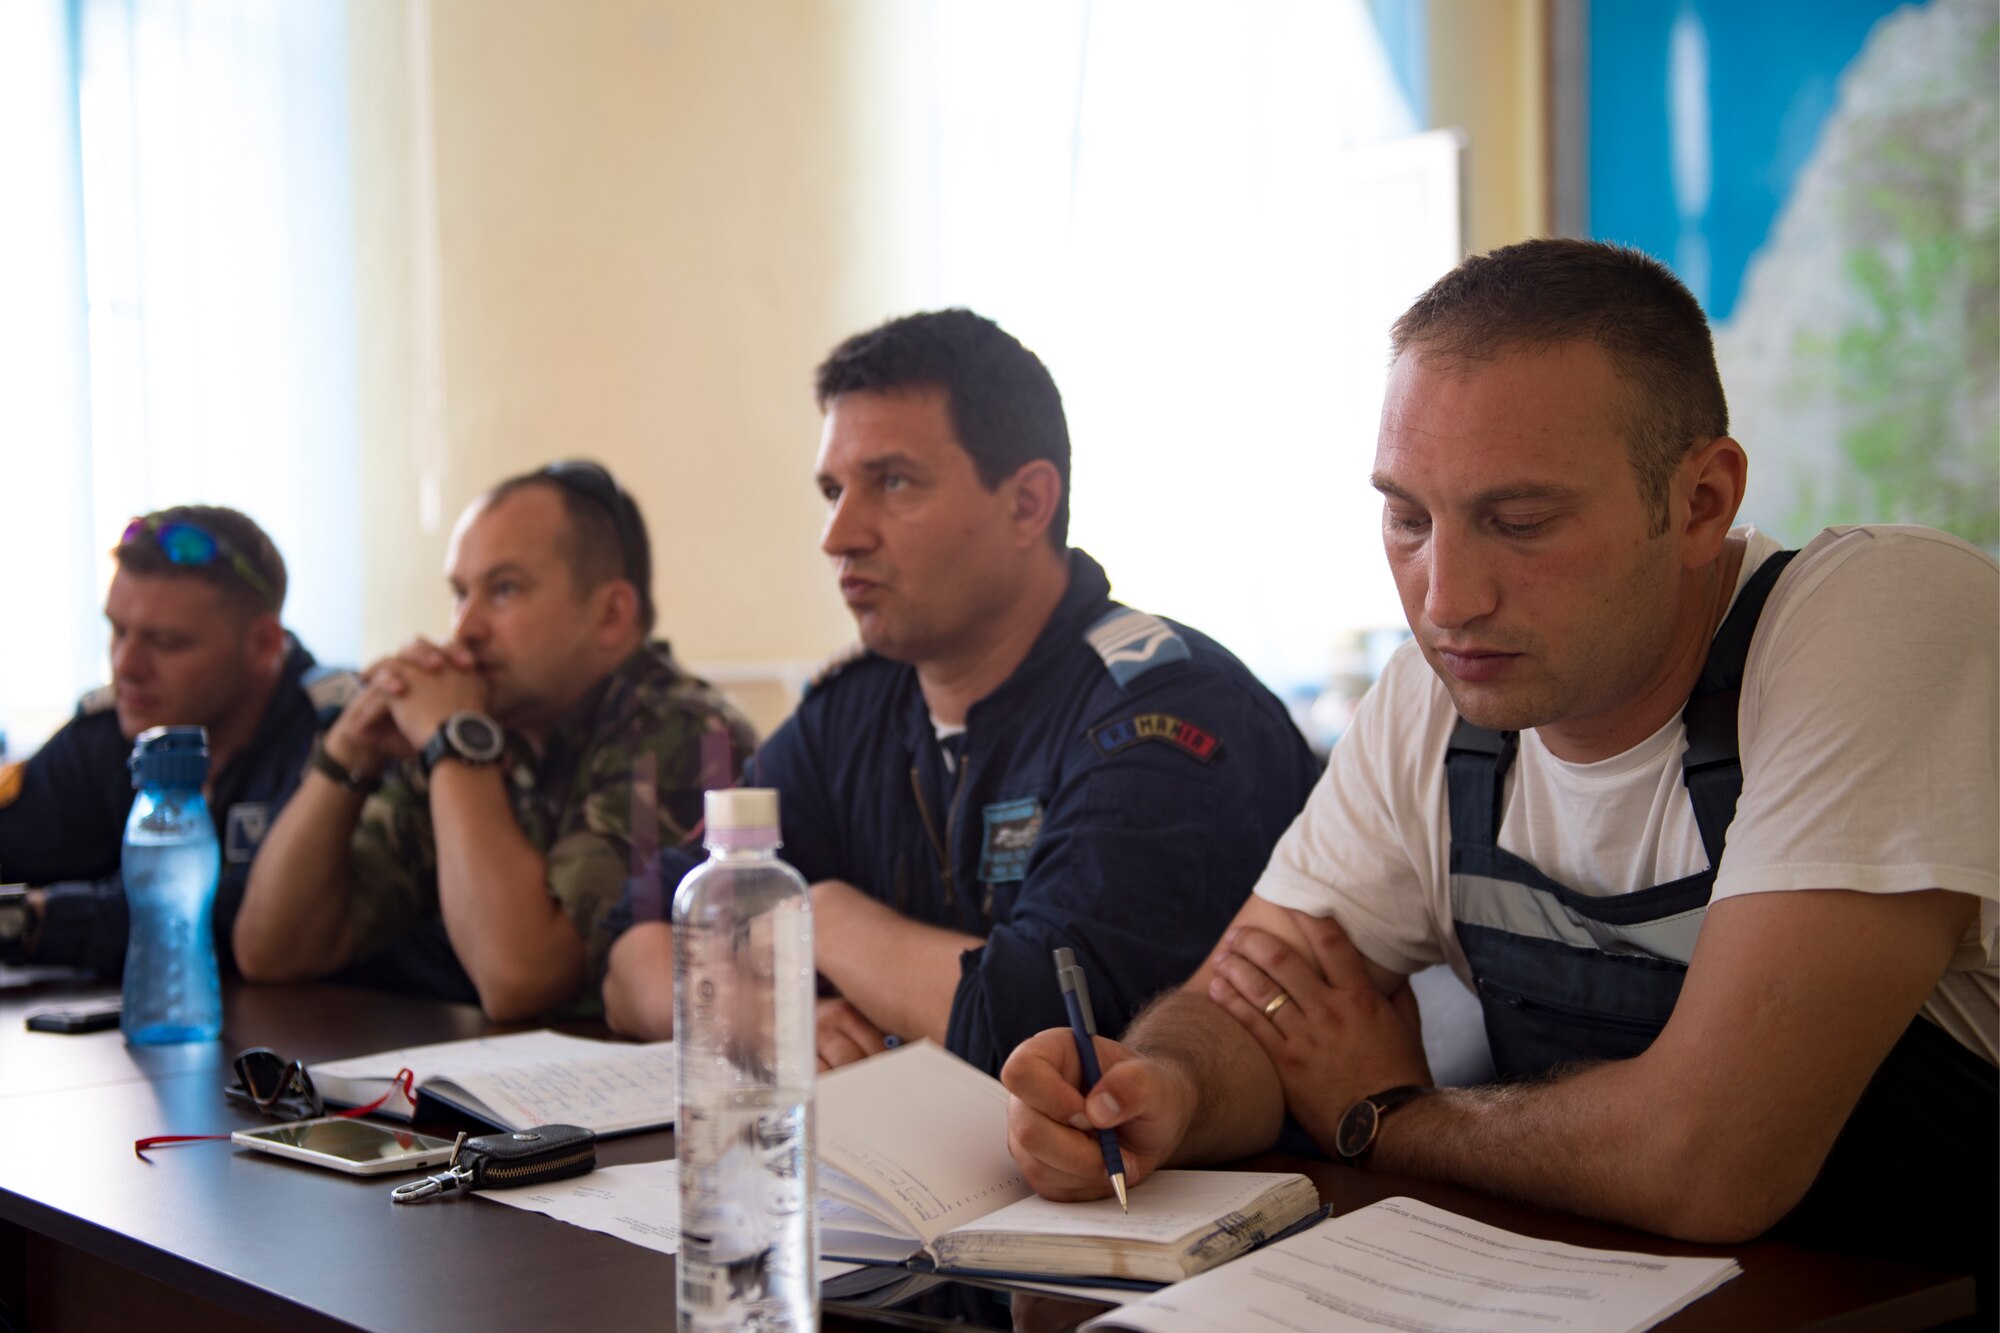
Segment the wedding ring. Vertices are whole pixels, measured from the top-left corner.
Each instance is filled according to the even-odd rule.
[[[1263,1013],[1266,1018],[1270,1018],[1292,998],[1287,993],[1281,991],[1263,1007]]]

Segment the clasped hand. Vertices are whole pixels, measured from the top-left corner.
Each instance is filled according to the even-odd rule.
[[[365,686],[327,733],[326,744],[329,755],[358,776],[373,777],[392,761],[412,759],[448,716],[460,711],[485,711],[488,688],[477,672],[471,651],[458,643],[436,645],[419,636],[397,653],[374,662],[362,673]]]
[[[1343,1112],[1360,1099],[1400,1085],[1431,1083],[1415,998],[1405,982],[1388,997],[1378,990],[1361,955],[1334,921],[1287,910],[1288,923],[1298,931],[1311,957],[1270,931],[1242,924],[1229,930],[1211,958],[1208,994],[1262,1049],[1279,1075],[1288,1112],[1329,1152]]]

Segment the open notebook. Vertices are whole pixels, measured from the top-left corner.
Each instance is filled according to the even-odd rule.
[[[543,1124],[575,1124],[605,1136],[661,1127],[673,1123],[675,1103],[675,1048],[672,1042],[643,1045],[591,1040],[543,1030],[415,1047],[311,1065],[307,1070],[325,1101],[358,1107],[390,1094],[376,1114],[411,1120],[426,1099],[508,1131]],[[414,1105],[392,1082],[402,1067],[413,1071],[418,1099]]]
[[[1131,1191],[1129,1217],[1112,1198],[1088,1203],[1054,1203],[1035,1196],[1016,1168],[1006,1148],[1006,1094],[999,1082],[925,1041],[823,1075],[816,1089],[821,1249],[830,1258],[925,1265],[958,1272],[1171,1282],[1214,1266],[1285,1230],[1319,1209],[1317,1189],[1302,1175],[1203,1171],[1159,1171]]]

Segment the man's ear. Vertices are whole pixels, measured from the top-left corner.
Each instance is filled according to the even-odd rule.
[[[1742,501],[1747,480],[1747,456],[1741,445],[1731,437],[1720,436],[1690,452],[1677,472],[1670,497],[1670,520],[1684,548],[1683,564],[1692,569],[1718,558]]]
[[[274,677],[281,671],[288,647],[285,632],[277,613],[264,612],[254,616],[246,626],[243,642],[249,659],[257,671]]]
[[[638,618],[639,608],[636,586],[629,580],[621,577],[609,581],[600,587],[597,594],[601,598],[598,631],[601,641],[607,646],[615,645],[629,635],[639,632]]]
[[[1012,520],[1015,527],[1017,545],[1025,549],[1046,540],[1046,532],[1061,502],[1063,482],[1053,462],[1046,459],[1034,459],[1022,465],[1005,483],[1012,490]]]

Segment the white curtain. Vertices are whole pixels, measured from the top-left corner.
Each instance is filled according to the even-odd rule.
[[[333,0],[85,0],[73,10],[55,0],[9,0],[8,22],[33,26],[34,42],[0,39],[0,84],[11,102],[34,96],[38,120],[9,112],[2,135],[40,170],[27,219],[0,263],[37,271],[37,310],[3,317],[9,338],[85,330],[36,348],[44,372],[24,379],[34,404],[26,421],[13,401],[0,405],[10,511],[32,530],[50,585],[10,592],[51,651],[28,666],[6,665],[0,707],[39,733],[83,689],[105,677],[100,601],[111,568],[106,553],[131,515],[180,501],[234,505],[258,519],[285,553],[292,581],[285,619],[323,659],[350,660],[359,652],[360,613],[355,551],[355,359],[343,5]]]
[[[7,550],[6,575],[0,579],[0,726],[16,753],[34,744],[74,701],[83,663],[104,657],[95,583],[81,536],[88,524],[86,343],[72,49],[66,0],[12,0],[0,6],[0,384],[0,540]]]

